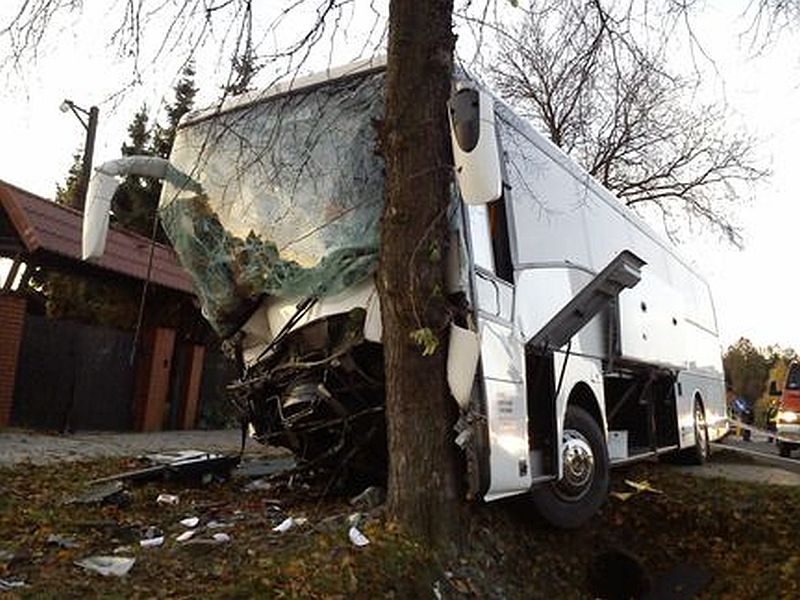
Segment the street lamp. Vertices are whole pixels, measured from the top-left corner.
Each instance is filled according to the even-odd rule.
[[[85,204],[91,170],[96,131],[98,122],[98,107],[92,106],[88,111],[78,106],[69,99],[65,99],[60,106],[60,110],[65,113],[71,111],[78,119],[86,130],[86,140],[83,155],[81,174],[79,185],[79,191],[76,208],[82,212]]]

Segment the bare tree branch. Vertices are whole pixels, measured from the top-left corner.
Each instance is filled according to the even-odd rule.
[[[523,110],[558,145],[580,162],[592,175],[630,207],[654,204],[670,224],[665,230],[674,233],[681,216],[706,223],[734,244],[741,242],[738,231],[729,214],[749,185],[769,174],[755,162],[755,140],[745,132],[727,132],[725,111],[721,106],[697,104],[691,97],[699,82],[668,72],[666,39],[660,35],[649,36],[650,31],[668,29],[687,16],[669,1],[660,18],[652,10],[645,13],[650,22],[642,24],[641,14],[633,10],[634,0],[612,13],[601,0],[559,2],[544,0],[535,3],[524,21],[507,35],[499,36],[500,48],[491,76],[504,97]],[[649,46],[639,41],[641,37],[650,40]]]

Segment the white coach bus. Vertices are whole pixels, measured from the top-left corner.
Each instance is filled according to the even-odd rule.
[[[447,291],[455,316],[450,335],[448,382],[461,411],[456,441],[467,457],[467,483],[472,496],[487,501],[528,492],[542,515],[557,526],[576,527],[591,517],[606,497],[611,466],[670,452],[697,463],[706,460],[710,442],[726,433],[723,373],[714,307],[708,285],[674,249],[554,145],[479,84],[462,75],[456,76],[449,108],[455,172],[450,212]],[[374,283],[383,195],[383,164],[375,152],[374,120],[383,114],[383,65],[365,62],[280,85],[185,116],[179,127],[170,160],[128,158],[102,165],[92,181],[84,229],[84,257],[97,256],[103,249],[110,201],[118,176],[133,173],[165,178],[159,215],[178,255],[194,282],[206,317],[238,350],[243,377],[231,386],[231,397],[261,442],[288,447],[303,461],[347,460],[350,468],[379,477],[385,463],[380,305]]]

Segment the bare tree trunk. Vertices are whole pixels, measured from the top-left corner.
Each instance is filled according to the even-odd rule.
[[[447,226],[448,185],[452,169],[445,107],[450,89],[454,40],[451,21],[453,0],[391,0],[386,85],[386,115],[381,138],[386,167],[386,201],[382,224],[381,255],[378,277],[382,311],[386,382],[386,405],[390,463],[388,505],[390,513],[406,531],[435,546],[446,546],[458,529],[458,508],[457,459],[452,427],[456,406],[448,395],[445,370],[447,323],[444,294],[443,258]],[[431,356],[423,356],[422,346],[413,340],[412,332],[427,328],[439,339],[438,350]]]

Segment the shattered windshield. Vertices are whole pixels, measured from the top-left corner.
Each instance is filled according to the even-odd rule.
[[[335,294],[370,275],[377,264],[379,218],[383,202],[383,163],[377,155],[373,120],[382,117],[382,75],[373,73],[270,99],[197,121],[178,130],[170,161],[201,184],[204,193],[197,194],[166,183],[161,200],[160,217],[182,263],[194,281],[207,319],[222,336],[228,336],[240,327],[265,295],[294,298]]]

